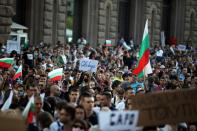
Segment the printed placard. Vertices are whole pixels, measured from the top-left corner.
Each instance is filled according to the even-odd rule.
[[[132,131],[136,129],[136,127],[138,120],[139,112],[137,111],[110,111],[108,112],[100,112],[99,115],[99,128],[103,131]]]

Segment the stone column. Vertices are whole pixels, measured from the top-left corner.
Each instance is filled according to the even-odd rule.
[[[66,18],[66,0],[45,0],[44,7],[45,5],[44,12],[44,33],[43,38],[44,42],[50,44],[54,45],[57,41],[61,41],[59,42],[64,43],[65,41],[65,30],[66,22],[65,24]]]
[[[184,21],[184,40],[187,41],[190,36],[188,35],[190,35],[190,31],[192,31],[192,38],[191,38],[193,46],[196,47],[197,47],[197,43],[196,45],[197,41],[197,7],[196,9],[197,5],[197,1],[195,0],[186,0],[185,6]],[[193,13],[194,17],[193,22],[191,22],[191,16]],[[193,28],[191,28],[191,23],[193,23]]]
[[[151,35],[151,33],[153,34],[152,41],[152,46],[156,44],[158,45],[160,44],[160,40],[161,24],[162,8],[162,2],[164,1],[160,0],[154,1],[150,0],[146,0],[145,3],[145,18],[148,19],[149,19],[149,35]],[[153,9],[155,13],[153,17],[152,14],[152,13]],[[153,28],[153,30],[152,30],[153,32],[151,32],[151,28]],[[143,24],[143,29],[145,25],[146,24]],[[151,20],[155,20],[153,22],[153,24]],[[151,18],[154,17],[153,19]],[[153,26],[155,27],[150,27]],[[142,35],[141,38],[142,40]]]
[[[52,35],[53,29],[52,31],[53,21],[53,0],[45,0],[45,2],[44,7],[45,5],[44,12],[44,19],[43,17],[44,21],[44,27],[43,32],[44,30],[43,35],[43,41],[46,43],[52,44],[52,37],[53,39]]]
[[[11,31],[10,26],[12,23],[12,17],[13,17],[15,13],[13,9],[13,4],[15,0],[0,0],[0,43],[5,43],[7,40],[8,36],[10,32]]]
[[[99,7],[98,11],[99,9],[98,18],[98,42],[99,44],[103,44],[107,38],[105,38],[106,24],[106,9],[107,5],[110,5],[111,9],[110,12],[111,10],[110,17],[110,22],[109,27],[110,25],[109,32],[109,38],[112,42],[112,44],[115,44],[118,36],[118,9],[119,11],[118,6],[118,0],[105,0],[107,1],[102,0],[100,1],[99,2]]]
[[[62,43],[66,42],[65,41],[65,37],[66,37],[65,33],[66,29],[66,0],[59,0],[58,16],[57,21],[57,37],[56,39]]]

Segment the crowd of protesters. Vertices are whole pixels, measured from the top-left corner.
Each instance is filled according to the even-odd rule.
[[[116,45],[112,47],[101,45],[95,48],[91,47],[87,42],[78,42],[80,43],[60,44],[59,42],[55,45],[48,45],[43,43],[36,45],[30,45],[19,54],[15,51],[13,51],[8,55],[2,47],[1,54],[1,58],[6,57],[14,57],[15,62],[11,68],[7,69],[0,68],[0,103],[2,106],[7,99],[11,90],[13,90],[14,94],[11,106],[10,107],[9,112],[18,112],[19,114],[23,111],[32,95],[34,95],[35,103],[33,118],[33,122],[28,123],[28,130],[32,131],[67,131],[80,129],[80,131],[93,130],[98,129],[98,118],[97,116],[99,111],[128,110],[132,110],[132,105],[129,98],[131,96],[137,95],[139,93],[146,93],[170,90],[177,90],[197,87],[197,53],[195,48],[189,45],[188,44],[184,51],[180,51],[174,46],[167,45],[164,47],[157,45],[155,47],[151,47],[151,55],[150,60],[153,71],[145,80],[132,74],[132,70],[137,66],[139,46],[133,45],[129,45],[130,49],[125,48],[121,41]],[[79,60],[82,58],[87,58],[100,61],[96,73],[86,72],[79,71]],[[47,76],[49,72],[57,68],[64,68],[63,80],[54,82],[48,80]],[[22,74],[22,78],[15,80],[11,79],[21,64],[23,65]],[[183,129],[197,130],[195,125],[185,124]],[[40,95],[42,93],[46,93],[43,101]]]

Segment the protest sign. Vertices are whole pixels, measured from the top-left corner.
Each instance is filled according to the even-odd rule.
[[[193,89],[189,90],[182,90],[170,91],[154,93],[146,94],[139,94],[134,97],[130,98],[132,102],[132,106],[134,110],[139,110],[139,121],[138,125],[143,126],[154,126],[164,124],[177,124],[181,122],[197,122],[197,116],[196,118],[197,112],[197,89]]]
[[[137,124],[139,112],[137,111],[123,111],[125,112],[119,111],[110,111],[108,112],[100,112],[99,115],[99,128],[103,131],[130,131],[135,130]]]
[[[18,52],[16,53],[20,53],[21,49],[20,51],[20,43],[16,41],[8,40],[7,43],[7,53],[10,53],[14,50]]]
[[[185,51],[186,49],[186,45],[180,44],[177,46],[177,49],[181,51]]]
[[[97,70],[98,61],[97,60],[85,59],[81,59],[80,61],[79,70],[84,71],[96,72]]]

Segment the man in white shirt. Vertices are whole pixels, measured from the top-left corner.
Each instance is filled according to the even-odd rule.
[[[156,59],[158,62],[162,62],[163,58],[163,53],[164,53],[162,49],[161,48],[160,46],[159,48],[156,52]]]

